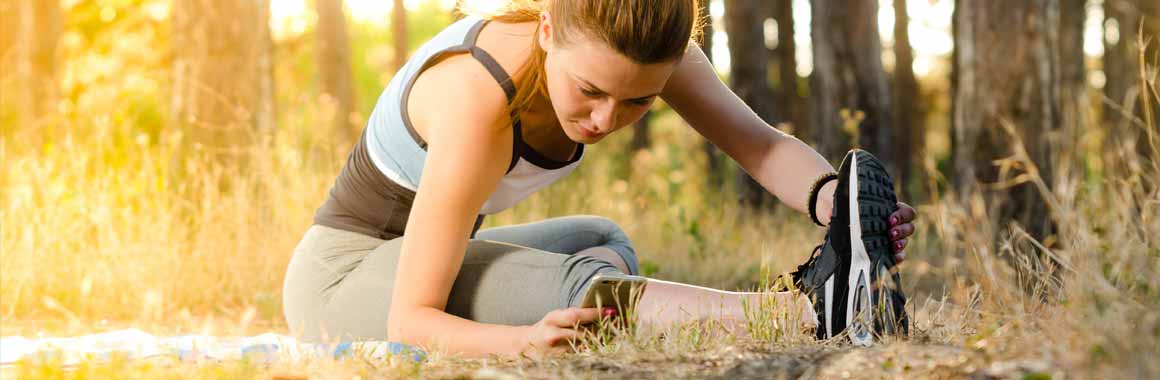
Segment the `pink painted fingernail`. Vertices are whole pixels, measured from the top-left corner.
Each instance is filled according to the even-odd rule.
[[[602,311],[602,315],[605,317],[613,317],[616,315],[617,311],[615,308],[609,307],[605,307]]]

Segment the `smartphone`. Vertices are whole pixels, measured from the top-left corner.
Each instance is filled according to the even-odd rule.
[[[599,273],[590,279],[589,285],[582,302],[581,307],[585,308],[602,307],[615,307],[619,315],[626,315],[628,309],[634,306],[643,292],[647,281],[645,277],[613,273]]]

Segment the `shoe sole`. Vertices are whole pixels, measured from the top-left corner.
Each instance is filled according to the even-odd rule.
[[[848,184],[849,203],[848,212],[851,247],[850,270],[847,279],[850,293],[846,298],[846,325],[849,329],[849,336],[853,344],[867,346],[874,343],[872,331],[877,324],[880,332],[893,333],[892,323],[874,323],[879,320],[898,321],[891,305],[877,310],[870,305],[883,305],[882,301],[893,302],[897,288],[893,282],[887,268],[894,264],[888,236],[889,225],[888,218],[898,207],[891,178],[881,163],[867,152],[859,151],[853,154]],[[877,286],[886,284],[883,279],[892,281],[891,286]]]

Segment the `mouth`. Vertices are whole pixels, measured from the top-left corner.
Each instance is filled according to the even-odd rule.
[[[594,130],[589,128],[582,125],[577,124],[577,130],[583,135],[588,138],[593,138],[601,136],[602,134]]]

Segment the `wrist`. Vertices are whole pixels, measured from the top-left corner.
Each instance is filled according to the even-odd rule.
[[[818,219],[824,226],[828,226],[830,222],[832,214],[834,196],[837,185],[837,181],[830,181],[821,187],[818,193],[815,207]]]
[[[809,189],[806,206],[810,219],[816,224],[823,227],[828,225],[832,204],[833,196],[836,189],[836,181],[839,175],[834,172],[828,172],[821,175],[814,180]]]
[[[507,353],[514,358],[520,358],[531,343],[529,336],[531,334],[532,326],[513,326],[513,332],[510,336]]]

